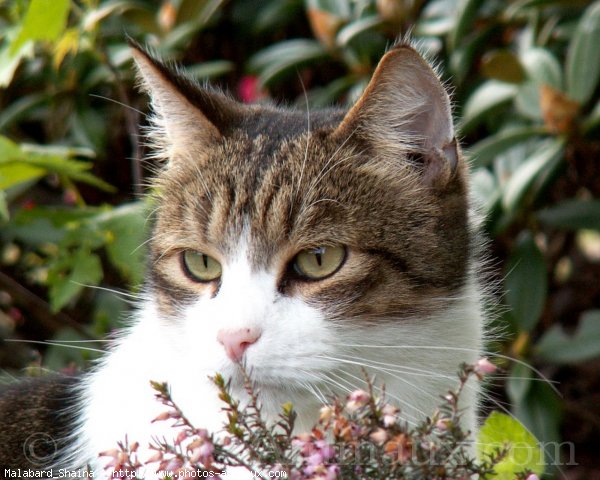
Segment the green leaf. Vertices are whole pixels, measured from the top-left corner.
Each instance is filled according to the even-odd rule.
[[[312,62],[327,57],[327,51],[320,43],[314,40],[302,39],[296,39],[278,43],[259,52],[249,59],[249,69],[259,72],[260,81],[262,85],[266,85],[272,81],[277,77],[291,69],[298,68],[303,64]]]
[[[532,369],[521,363],[514,363],[507,381],[506,390],[511,402],[513,405],[520,404],[526,397],[531,387],[533,378],[533,373]]]
[[[497,203],[500,197],[500,190],[495,177],[487,168],[478,168],[471,174],[471,187],[478,206],[479,204],[485,213],[489,212]]]
[[[306,0],[307,8],[319,10],[328,12],[335,15],[340,18],[346,19],[349,18],[352,12],[351,3],[346,0]]]
[[[562,202],[553,207],[542,210],[536,213],[538,218],[544,224],[569,230],[591,229],[600,230],[600,200],[582,200],[570,199]]]
[[[186,66],[186,72],[196,79],[201,80],[212,78],[223,75],[232,71],[234,67],[233,62],[222,60],[215,60],[189,66]]]
[[[11,46],[11,54],[15,53],[28,41],[46,40],[51,41],[56,40],[64,30],[66,25],[70,4],[70,0],[31,0],[23,22],[21,30]]]
[[[493,162],[496,156],[513,147],[517,144],[535,137],[549,134],[545,128],[536,126],[528,127],[516,127],[504,129],[493,135],[487,137],[475,144],[468,150],[469,156],[472,160],[472,165],[475,167],[487,166]]]
[[[22,156],[22,152],[20,147],[15,143],[6,137],[0,135],[0,163],[5,162],[16,160]]]
[[[35,108],[43,104],[44,102],[49,101],[50,95],[46,93],[30,93],[28,95],[15,99],[9,104],[4,107],[0,113],[0,131],[6,130],[9,127],[17,122],[22,118],[27,116]],[[3,62],[0,54],[0,69],[2,69]],[[0,78],[0,87],[3,84]]]
[[[330,106],[336,102],[347,91],[356,83],[356,77],[353,75],[346,75],[348,76],[341,77],[322,87],[313,88],[307,92],[308,101],[311,108],[325,108]],[[300,108],[306,108],[306,98],[303,96],[297,100],[297,106]]]
[[[21,183],[38,179],[42,177],[47,173],[45,169],[29,165],[25,163],[16,163],[4,164],[0,163],[0,189],[4,190]]]
[[[7,43],[0,51],[0,87],[5,87],[9,85],[13,78],[14,74],[22,59],[27,56],[31,56],[33,53],[33,43],[30,42],[22,45],[22,46],[13,52],[10,43]]]
[[[487,52],[483,57],[482,61],[481,70],[484,76],[488,78],[510,83],[520,83],[525,77],[525,73],[523,67],[514,53],[506,49],[499,49]]]
[[[106,247],[109,259],[131,283],[136,284],[142,281],[145,251],[142,247],[144,243],[146,226],[146,206],[142,201],[117,207],[100,215],[92,221],[98,224],[107,234],[107,240]]]
[[[541,475],[545,469],[544,453],[534,436],[524,428],[520,422],[509,416],[494,410],[486,420],[479,432],[477,442],[478,459],[483,459],[497,451],[507,447],[508,452],[494,468],[495,474],[494,479],[501,480],[514,480],[516,474],[528,470]]]
[[[79,182],[87,183],[105,191],[114,192],[115,188],[99,178],[86,171],[92,167],[92,163],[69,159],[55,153],[71,155],[83,153],[90,156],[90,149],[78,149],[56,146],[24,145],[20,146],[5,137],[0,136],[0,166],[4,171],[5,183],[13,181],[13,185],[19,176],[34,178],[36,170],[39,176],[49,172],[53,172]]]
[[[336,40],[336,44],[341,47],[345,47],[354,39],[363,32],[370,30],[382,24],[382,19],[377,15],[371,15],[352,22],[345,26],[337,33]]]
[[[557,90],[562,90],[562,83],[563,83],[561,66],[559,62],[550,51],[544,48],[535,47],[528,49],[521,54],[521,62],[525,69],[530,80],[534,81],[538,86],[544,84],[549,85]]]
[[[102,346],[102,342],[94,343],[89,342],[89,337],[85,337],[76,331],[69,328],[63,328],[50,340],[47,343],[48,347],[43,357],[43,365],[50,371],[58,371],[67,365],[74,364],[84,368],[86,361],[100,357]]]
[[[568,48],[566,62],[566,79],[567,95],[574,100],[584,104],[590,99],[596,88],[600,74],[599,46],[600,42],[600,1],[596,1],[583,12]]]
[[[532,382],[531,387],[525,398],[519,403],[514,405],[513,412],[517,418],[545,447],[545,457],[548,459],[547,466],[550,471],[556,463],[560,459],[555,451],[560,441],[560,436],[559,429],[562,416],[562,404],[555,390],[547,383],[539,379]]]
[[[513,250],[508,262],[505,282],[506,286],[506,299],[521,330],[530,331],[534,328],[540,317],[544,307],[547,295],[547,273],[544,258],[534,241],[529,232],[525,232],[520,237],[517,244]]]
[[[414,33],[416,37],[437,36],[447,35],[455,24],[455,18],[453,18],[454,8],[453,2],[445,0],[434,0],[426,3],[417,21]]]
[[[73,300],[83,289],[86,285],[90,285],[94,286],[99,284],[103,277],[102,265],[98,256],[90,251],[86,248],[82,247],[77,250],[74,254],[65,257],[50,269],[48,278],[50,303],[52,311],[56,312]]]
[[[587,118],[583,121],[582,126],[582,131],[587,135],[591,131],[600,126],[600,100],[599,100]]]
[[[560,138],[554,138],[542,143],[537,153],[527,159],[515,170],[510,178],[506,183],[502,201],[503,207],[508,211],[514,211],[536,179],[544,172],[553,171],[561,162],[563,158],[564,144],[564,140]]]
[[[525,117],[537,121],[541,121],[543,117],[540,105],[540,86],[535,82],[530,80],[530,81],[525,82],[519,86],[515,100],[515,106],[518,112]]]
[[[535,353],[541,358],[549,362],[571,364],[590,360],[596,357],[600,356],[600,310],[592,310],[584,313],[581,318],[578,327],[573,335],[569,335],[558,325],[554,325],[544,334],[535,347]]]
[[[7,201],[5,192],[1,190],[0,191],[0,223],[2,223],[7,222],[10,218]]]
[[[451,32],[449,39],[449,42],[451,50],[457,49],[460,45],[462,40],[467,33],[472,31],[477,12],[482,3],[482,0],[459,0],[458,4],[456,7],[456,20],[454,28]]]
[[[142,6],[136,2],[125,0],[115,0],[111,1],[103,2],[96,9],[86,8],[82,23],[83,30],[90,31],[94,30],[101,21],[110,16],[121,16],[129,10],[138,9]]]
[[[480,123],[483,117],[490,113],[493,109],[497,108],[511,101],[517,93],[518,87],[513,84],[508,84],[494,80],[490,80],[484,83],[473,92],[466,102],[462,115],[462,120],[459,128],[462,133],[466,133]]]

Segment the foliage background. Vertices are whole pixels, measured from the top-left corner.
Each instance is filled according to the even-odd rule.
[[[460,132],[473,169],[473,190],[487,215],[484,228],[491,241],[493,275],[506,287],[496,321],[506,334],[490,348],[508,374],[489,386],[496,401],[506,405],[542,442],[563,442],[561,474],[570,479],[600,478],[597,446],[600,441],[600,88],[600,2],[577,0],[245,0],[133,0],[0,0],[0,354],[1,382],[7,382],[17,374],[78,368],[97,355],[105,335],[120,325],[131,302],[110,290],[138,290],[143,275],[144,203],[138,199],[152,166],[143,163],[144,148],[138,125],[145,122],[146,100],[135,91],[126,36],[153,47],[162,57],[183,63],[193,77],[221,85],[243,101],[278,101],[313,108],[334,103],[350,104],[360,93],[386,47],[396,38],[409,32],[431,53],[453,94]]]

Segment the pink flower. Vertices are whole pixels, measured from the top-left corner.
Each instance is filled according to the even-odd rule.
[[[437,421],[435,425],[436,428],[442,431],[446,431],[448,428],[451,420],[443,418]]]
[[[370,439],[375,443],[379,445],[383,445],[388,439],[389,438],[388,434],[385,429],[381,428],[378,428],[378,429],[371,433],[370,435]]]
[[[339,466],[337,465],[330,465],[327,469],[325,480],[333,480],[337,479],[340,472]]]
[[[353,413],[365,405],[366,405],[370,398],[369,394],[362,390],[356,390],[348,396],[348,401],[346,404],[346,409],[349,413]]]
[[[366,404],[370,398],[368,393],[364,391],[359,389],[352,392],[349,396],[349,400],[361,403]]]
[[[481,357],[483,358],[479,359],[475,366],[475,372],[480,375],[486,375],[495,373],[497,371],[497,367],[492,363],[485,357]]]
[[[323,441],[316,442],[319,443],[321,442],[326,444],[319,446],[318,445],[319,451],[324,460],[332,459],[335,455],[335,451],[334,447],[328,444]]]
[[[382,409],[383,418],[382,419],[385,427],[389,427],[393,425],[397,422],[398,418],[399,409],[387,403]]]
[[[241,100],[245,103],[253,103],[263,98],[267,95],[264,90],[260,89],[258,77],[251,75],[247,75],[242,77],[238,85],[238,94]]]

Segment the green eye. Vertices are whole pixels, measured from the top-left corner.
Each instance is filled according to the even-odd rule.
[[[303,277],[312,280],[317,280],[325,278],[336,272],[344,262],[346,255],[346,249],[342,246],[329,246],[325,247],[321,247],[304,250],[297,254],[293,261],[293,266],[296,272]]]
[[[185,271],[194,281],[207,282],[219,279],[222,272],[221,264],[212,257],[201,252],[190,250],[185,250],[182,255],[182,259]]]

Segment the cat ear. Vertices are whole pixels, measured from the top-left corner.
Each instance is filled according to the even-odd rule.
[[[421,168],[424,181],[429,184],[445,183],[456,169],[459,158],[454,133],[449,96],[432,68],[414,49],[407,45],[401,44],[388,51],[381,60],[370,82],[359,100],[347,114],[334,133],[344,140],[354,134],[367,139],[374,149],[375,155],[398,162],[399,159],[405,159]]]
[[[150,95],[153,109],[155,114],[152,119],[153,127],[150,131],[150,137],[157,151],[158,156],[165,157],[172,161],[182,156],[196,155],[216,141],[232,126],[238,113],[238,104],[221,93],[202,88],[185,76],[168,67],[135,44],[131,43],[132,54],[138,71],[138,75],[142,89]]]

